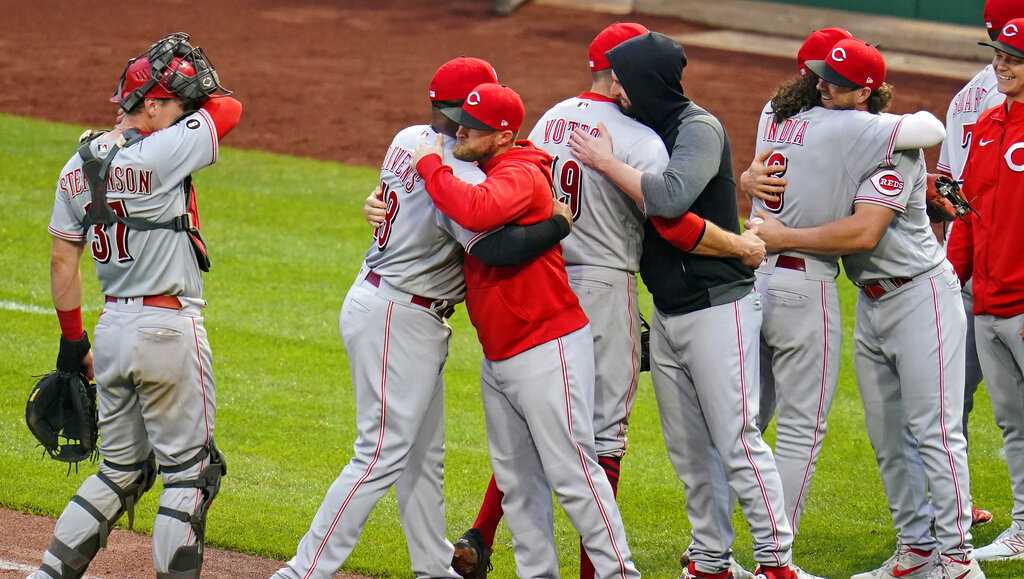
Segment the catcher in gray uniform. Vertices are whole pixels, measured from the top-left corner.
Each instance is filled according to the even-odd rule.
[[[160,473],[164,484],[153,532],[153,562],[158,578],[198,578],[201,570],[206,516],[227,468],[214,443],[215,392],[210,350],[204,325],[201,272],[210,266],[198,229],[199,220],[191,174],[217,161],[219,142],[241,119],[241,103],[227,96],[211,96],[219,87],[218,77],[202,50],[190,46],[188,34],[178,33],[157,41],[147,53],[129,62],[114,98],[124,113],[114,130],[87,138],[60,172],[49,230],[52,236],[51,285],[62,333],[58,371],[95,370],[99,403],[100,464],[98,473],[85,480],[56,523],[53,538],[33,579],[80,578],[123,512],[132,524],[133,506]],[[82,328],[79,259],[88,243],[106,303],[96,327],[94,350]]]

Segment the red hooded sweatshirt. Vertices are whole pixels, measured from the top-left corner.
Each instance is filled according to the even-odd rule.
[[[1020,224],[1024,211],[1024,103],[1014,102],[1009,108],[1004,104],[982,113],[974,127],[968,159],[963,174],[965,198],[977,209],[954,224],[947,248],[947,256],[962,282],[973,279],[974,314],[1010,318],[1024,313],[1024,260],[1020,257],[1024,244],[1024,231]]]
[[[476,329],[486,357],[490,360],[502,360],[582,328],[589,322],[569,285],[560,246],[555,245],[533,260],[516,266],[488,266],[471,255],[465,255],[464,272],[467,289],[466,305],[470,318]],[[480,232],[492,230],[507,224],[528,225],[548,219],[552,212],[551,156],[523,139],[507,152],[495,156],[480,165],[487,179],[478,185],[470,185],[456,178],[438,155],[427,155],[417,163],[417,170],[424,180],[425,187],[438,209],[466,229]]]

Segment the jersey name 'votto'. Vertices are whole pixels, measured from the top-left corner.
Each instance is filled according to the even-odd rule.
[[[569,135],[577,128],[581,128],[585,131],[596,137],[600,135],[600,131],[596,128],[577,121],[564,118],[556,118],[545,121],[544,126],[544,144],[554,143],[559,144],[565,142]]]

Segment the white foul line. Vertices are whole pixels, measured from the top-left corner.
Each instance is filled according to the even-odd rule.
[[[31,304],[27,304],[6,300],[0,300],[0,309],[25,313],[36,314],[53,314],[55,310],[51,307],[43,307]],[[81,311],[91,311],[96,308],[88,306],[83,306]]]
[[[0,570],[9,570],[30,573],[34,572],[39,568],[36,566],[30,566],[11,561],[0,559]],[[82,579],[101,579],[95,576],[86,576]]]

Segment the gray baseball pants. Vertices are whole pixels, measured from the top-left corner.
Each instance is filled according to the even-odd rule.
[[[733,538],[731,494],[737,497],[752,531],[755,561],[774,567],[790,563],[793,535],[785,510],[782,484],[774,459],[757,426],[759,360],[758,351],[762,318],[760,295],[754,291],[737,301],[671,317],[656,310],[651,335],[652,374],[668,455],[685,489],[688,517],[693,531],[688,555],[701,572],[716,573],[729,567]]]

